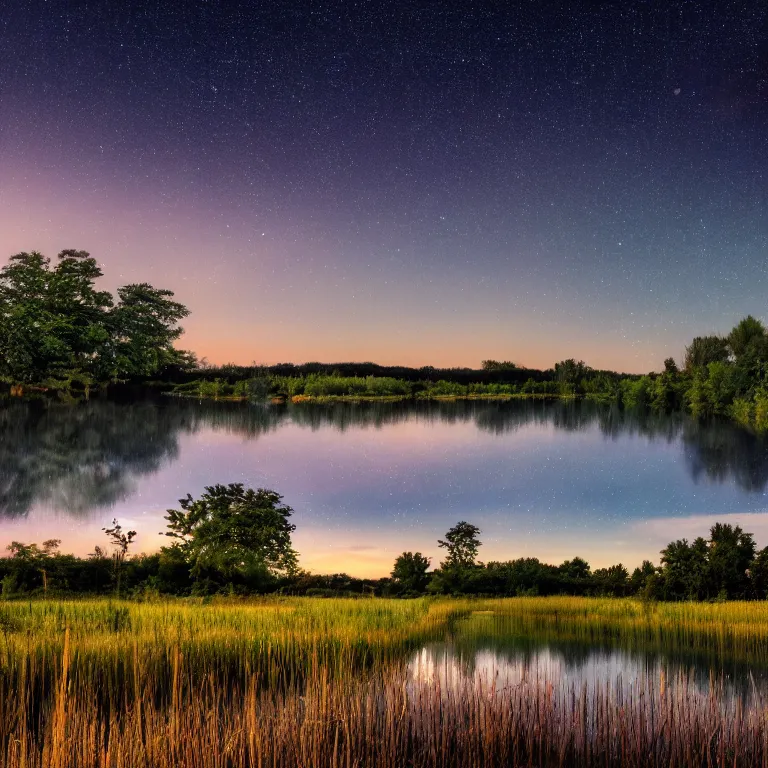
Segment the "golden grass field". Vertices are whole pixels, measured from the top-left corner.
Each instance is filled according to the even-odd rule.
[[[427,642],[449,636],[462,618],[475,614],[506,617],[503,630],[582,643],[603,643],[704,653],[710,659],[737,657],[756,665],[768,664],[768,603],[646,604],[632,600],[580,598],[518,598],[487,600],[273,598],[238,602],[165,601],[136,603],[103,600],[0,602],[0,764],[7,767],[96,768],[267,766],[419,766],[598,765],[603,766],[768,765],[768,707],[743,708],[721,702],[716,685],[705,695],[683,674],[625,698],[608,687],[593,694],[555,686],[545,679],[499,692],[493,680],[467,680],[450,689],[409,675],[406,659]]]

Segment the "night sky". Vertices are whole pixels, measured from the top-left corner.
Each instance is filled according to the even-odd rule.
[[[0,2],[0,257],[35,248],[53,257],[62,248],[88,249],[104,265],[106,287],[141,280],[172,289],[191,310],[182,344],[213,362],[370,360],[387,363],[477,366],[487,356],[543,368],[572,355],[594,366],[629,371],[658,370],[668,354],[679,358],[693,335],[726,331],[747,312],[766,318],[768,235],[768,3],[753,2],[585,3],[357,3],[133,2]]]

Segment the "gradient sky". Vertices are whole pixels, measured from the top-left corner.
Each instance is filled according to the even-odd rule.
[[[0,257],[35,248],[52,256],[64,248],[87,249],[104,264],[106,286],[144,280],[172,289],[191,310],[182,344],[213,362],[370,360],[386,363],[477,366],[487,356],[540,367],[574,355],[595,366],[630,371],[658,370],[667,355],[679,357],[694,334],[726,331],[747,312],[764,317],[768,274],[768,5],[762,0],[743,2],[381,3],[131,2],[0,2]]]

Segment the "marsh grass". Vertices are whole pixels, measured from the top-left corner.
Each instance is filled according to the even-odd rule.
[[[400,766],[599,765],[609,766],[768,765],[766,706],[744,709],[739,701],[724,698],[715,680],[705,695],[684,674],[630,691],[609,685],[596,689],[557,687],[544,678],[500,689],[495,678],[464,680],[449,688],[432,679],[413,678],[406,661],[415,649],[455,631],[460,620],[479,610],[516,622],[518,629],[625,643],[660,642],[728,650],[754,659],[767,657],[768,610],[760,604],[646,606],[634,601],[565,598],[474,601],[295,599],[203,604],[172,602],[136,604],[101,601],[0,603],[0,764],[9,768],[119,768],[258,766]]]

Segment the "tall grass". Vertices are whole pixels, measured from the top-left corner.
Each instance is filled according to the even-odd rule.
[[[707,651],[716,656],[729,656],[768,662],[768,601],[734,601],[719,603],[686,602],[660,603],[628,599],[568,597],[483,600],[485,609],[513,619],[518,631],[545,639],[549,636],[592,643],[607,642],[628,647],[658,647],[670,651]]]
[[[415,676],[406,662],[413,650],[455,631],[457,620],[475,611],[492,611],[522,629],[585,639],[609,637],[618,642],[698,643],[762,658],[768,656],[768,609],[760,604],[644,606],[633,601],[562,598],[477,601],[295,599],[205,604],[174,602],[135,604],[102,601],[0,603],[0,764],[9,768],[148,768],[178,766],[398,766],[601,765],[605,766],[768,765],[768,729],[764,707],[744,709],[737,700],[723,699],[716,684],[703,694],[684,673],[658,684],[638,685],[630,691],[610,684],[594,689],[553,685],[551,680],[537,679],[501,689],[496,678],[466,678],[449,687],[432,678]]]

